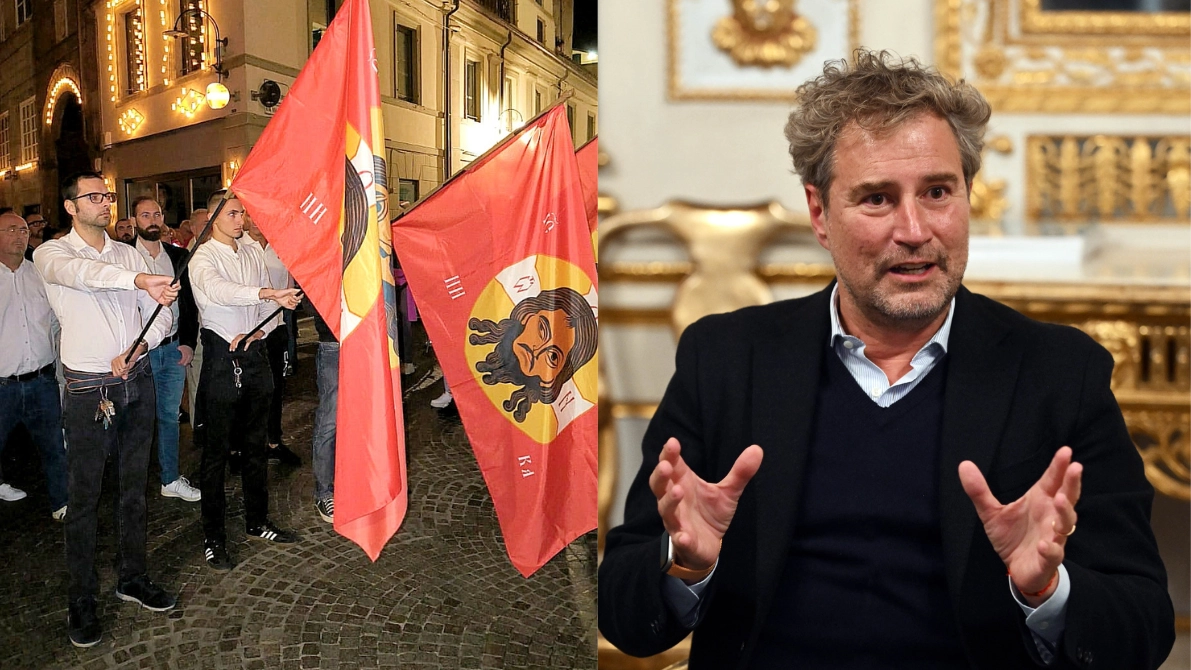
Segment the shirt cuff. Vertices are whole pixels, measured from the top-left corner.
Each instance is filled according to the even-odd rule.
[[[117,280],[115,288],[129,290],[139,290],[135,284],[136,277],[141,273],[136,271],[128,270],[122,270]]]
[[[702,594],[715,573],[718,566],[718,560],[709,575],[701,581],[693,585],[689,585],[679,578],[669,575],[663,575],[663,596],[670,608],[682,625],[688,629],[694,628],[698,621]]]
[[[1053,662],[1058,645],[1065,627],[1065,618],[1066,606],[1070,591],[1070,582],[1065,566],[1059,564],[1056,590],[1048,600],[1035,609],[1027,605],[1010,579],[1009,584],[1010,591],[1015,601],[1026,616],[1026,624],[1032,634],[1042,660],[1048,665]]]

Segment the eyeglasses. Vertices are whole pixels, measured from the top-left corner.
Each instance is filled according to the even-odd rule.
[[[77,200],[85,197],[89,199],[92,204],[102,204],[105,200],[113,204],[116,200],[117,194],[113,192],[101,193],[95,192],[93,193],[83,194],[69,200]]]
[[[0,231],[9,234],[15,234],[26,235],[30,233],[29,228],[25,227],[12,227],[0,229]]]
[[[30,227],[38,226],[42,226],[46,225],[46,220],[29,220],[27,222]]]

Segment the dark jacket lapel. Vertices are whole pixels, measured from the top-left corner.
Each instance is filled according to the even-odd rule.
[[[823,355],[827,352],[830,327],[828,312],[831,286],[805,300],[791,301],[788,309],[772,311],[773,318],[758,334],[752,356],[753,440],[764,449],[763,463],[752,483],[757,503],[757,621],[763,621],[772,600],[772,588],[787,557],[791,531],[796,518],[805,462],[813,425],[814,409]]]
[[[1023,354],[1022,343],[1012,336],[1009,325],[994,316],[984,303],[987,299],[972,294],[962,286],[956,297],[955,311],[948,346],[948,368],[941,435],[940,480],[941,529],[947,580],[953,599],[961,593],[973,532],[982,532],[974,506],[963,490],[958,477],[958,465],[965,460],[972,460],[987,477],[1007,422]]]

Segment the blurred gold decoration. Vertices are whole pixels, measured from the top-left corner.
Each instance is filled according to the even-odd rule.
[[[809,220],[805,216],[791,212],[775,202],[740,208],[699,207],[688,203],[674,202],[652,210],[629,212],[609,218],[601,224],[600,248],[616,236],[630,229],[642,227],[660,227],[680,240],[692,259],[692,271],[680,283],[675,296],[670,325],[680,334],[689,324],[706,315],[730,311],[746,306],[768,303],[773,299],[770,289],[757,275],[757,259],[764,244],[773,236],[785,228],[811,232]]]
[[[718,21],[712,33],[713,42],[722,50],[728,53],[738,65],[766,67],[780,66],[791,67],[799,62],[803,56],[815,47],[817,36],[815,28],[801,15],[795,12],[795,0],[732,0],[733,14]]]
[[[978,226],[980,234],[995,235],[1003,235],[1002,220],[1008,205],[1006,197],[1007,184],[1005,179],[997,179],[985,180],[982,169],[973,180],[970,196],[970,219],[983,225]],[[985,145],[985,150],[991,150],[1003,154],[1010,154],[1013,149],[1013,143],[1009,137],[1002,135],[988,140]]]
[[[997,112],[1042,112],[1187,114],[1191,107],[1191,13],[1170,12],[1044,11],[1039,0],[935,0],[935,61],[941,71],[955,78],[966,78],[979,88]]]
[[[1148,480],[1160,492],[1170,497],[1185,500],[1191,499],[1191,490],[1188,483],[1191,478],[1191,465],[1188,446],[1188,427],[1191,423],[1191,414],[1185,412],[1124,410],[1126,422],[1141,454]]]
[[[1191,136],[1155,137],[1096,136],[1029,136],[1027,142],[1027,219],[1031,221],[1112,221],[1185,222],[1191,213]]]

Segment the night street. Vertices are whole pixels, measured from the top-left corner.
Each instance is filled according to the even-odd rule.
[[[415,325],[414,374],[406,378],[405,402],[410,494],[408,516],[376,563],[319,518],[313,506],[313,476],[310,466],[311,429],[316,402],[313,327],[302,323],[295,375],[287,380],[284,439],[303,459],[302,467],[269,466],[270,517],[281,526],[301,533],[300,544],[287,546],[245,540],[239,477],[228,477],[228,547],[238,564],[230,573],[213,572],[203,560],[199,504],[161,497],[155,448],[148,478],[149,576],[180,599],[176,610],[158,614],[115,598],[114,480],[110,461],[101,509],[97,559],[100,581],[99,613],[103,630],[102,642],[90,649],[75,649],[66,637],[67,587],[62,526],[52,520],[39,461],[27,438],[14,436],[3,455],[4,479],[30,493],[24,501],[0,503],[0,668],[596,668],[595,531],[570,546],[529,579],[523,579],[507,558],[493,506],[456,412],[432,410],[428,402],[443,391],[422,331]],[[189,427],[183,425],[181,451],[182,473],[196,484],[200,455],[191,444]]]

